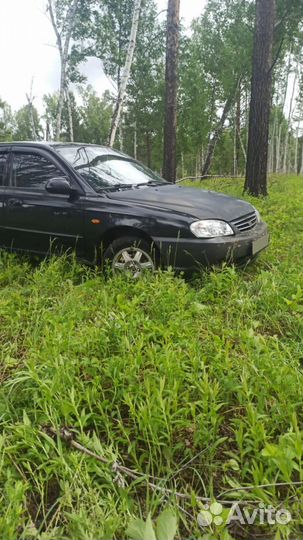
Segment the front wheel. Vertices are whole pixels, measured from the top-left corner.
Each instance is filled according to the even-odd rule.
[[[105,263],[109,262],[109,266],[114,273],[123,273],[128,274],[135,278],[140,276],[147,271],[155,272],[157,265],[157,254],[155,248],[149,242],[144,239],[133,237],[123,237],[114,240],[106,250],[104,254]]]

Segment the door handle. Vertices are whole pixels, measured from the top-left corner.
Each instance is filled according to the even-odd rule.
[[[8,207],[11,208],[22,207],[23,205],[23,201],[20,199],[13,199],[13,198],[8,200]]]

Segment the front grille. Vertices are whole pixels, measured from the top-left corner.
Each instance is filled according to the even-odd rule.
[[[242,232],[250,230],[254,228],[257,223],[257,217],[256,212],[252,212],[242,217],[232,221],[231,223],[236,227],[236,229]]]

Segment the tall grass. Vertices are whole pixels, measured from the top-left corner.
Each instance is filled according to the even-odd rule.
[[[251,538],[258,534],[274,538],[303,537],[300,511],[303,489],[299,486],[258,488],[253,486],[283,482],[303,481],[302,463],[303,445],[302,433],[303,291],[302,257],[303,253],[303,178],[273,178],[269,198],[256,203],[271,229],[271,247],[256,264],[241,271],[229,266],[202,272],[189,282],[168,272],[132,281],[122,277],[106,278],[63,257],[36,265],[3,252],[0,256],[0,382],[0,538],[4,540],[65,538],[74,540],[124,538],[130,516],[157,516],[166,505],[173,506],[179,517],[179,538],[214,534],[213,538]],[[252,486],[251,491],[228,494],[236,499],[244,498],[290,509],[293,519],[288,525],[259,526],[201,531],[196,520],[200,508],[196,496],[215,498],[234,486]],[[149,489],[144,480],[120,485],[110,467],[84,455],[49,435],[47,427],[69,426],[83,445],[113,462],[117,459],[133,469],[156,478],[159,485],[193,495],[191,500],[179,500]],[[236,182],[215,181],[206,186],[240,196],[242,187]]]

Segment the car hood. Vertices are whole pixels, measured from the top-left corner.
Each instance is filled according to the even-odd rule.
[[[106,195],[111,199],[134,203],[141,206],[150,207],[155,207],[161,210],[169,210],[188,215],[201,219],[221,219],[225,221],[230,221],[243,216],[253,211],[253,207],[249,203],[220,193],[194,188],[189,188],[173,185],[162,185],[158,187],[148,186],[143,186],[120,191],[111,192]]]

